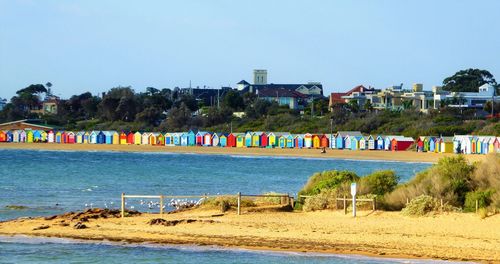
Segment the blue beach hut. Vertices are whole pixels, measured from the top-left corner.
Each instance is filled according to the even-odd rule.
[[[14,140],[14,136],[13,132],[9,130],[9,131],[6,132],[6,141],[9,142],[13,142]]]
[[[181,144],[181,133],[173,133],[172,137],[173,143],[173,145],[178,146],[182,145]]]
[[[187,146],[194,146],[196,143],[196,133],[193,132],[195,131],[190,130],[187,134]]]
[[[302,148],[304,147],[303,142],[304,144],[303,137],[302,135],[296,135],[295,138],[295,147],[298,148]]]
[[[227,142],[228,134],[226,133],[224,133],[220,135],[219,138],[219,146],[221,147],[225,147],[227,146]]]
[[[105,144],[106,142],[106,137],[103,131],[100,131],[97,135],[97,144]]]
[[[379,135],[378,137],[377,135],[376,144],[376,149],[379,150],[384,150],[385,146],[385,136],[383,136]]]
[[[287,135],[286,136],[286,147],[289,148],[294,148],[294,139],[293,135],[289,134]]]
[[[247,132],[245,135],[245,147],[252,147],[252,136],[253,136],[252,132]]]

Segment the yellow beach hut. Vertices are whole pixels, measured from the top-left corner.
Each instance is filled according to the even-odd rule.
[[[313,135],[312,140],[313,148],[320,148],[321,144],[320,136],[318,135]]]
[[[236,141],[236,147],[244,147],[245,145],[245,134],[241,133],[233,133],[234,137],[235,135]]]
[[[47,132],[42,130],[40,134],[41,136],[41,141],[43,142],[47,142],[48,140],[48,136]]]
[[[90,133],[87,131],[85,131],[83,137],[83,144],[89,144],[90,142]]]
[[[137,131],[137,132],[134,133],[134,144],[139,145],[141,145],[142,139],[142,135],[141,133]]]
[[[453,153],[454,151],[453,137],[441,137],[439,141],[440,145],[439,149],[440,153]]]
[[[111,132],[112,134],[112,144],[116,145],[120,144],[120,135],[117,131],[113,131]]]
[[[127,134],[123,132],[121,132],[119,138],[120,143],[119,141],[119,143],[123,145],[127,145]]]
[[[83,141],[84,135],[85,133],[82,131],[78,132],[76,134],[76,141],[74,141],[78,144],[83,144],[84,139]]]
[[[277,146],[277,138],[275,134],[276,133],[270,132],[268,135],[268,147],[273,147]]]
[[[26,133],[26,142],[28,143],[32,143],[34,141],[34,137],[33,132],[32,130],[27,130]]]

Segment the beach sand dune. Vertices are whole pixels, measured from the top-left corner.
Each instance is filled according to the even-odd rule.
[[[423,258],[493,262],[500,262],[500,215],[495,215],[482,220],[476,214],[450,213],[416,218],[406,217],[397,212],[375,212],[361,211],[358,217],[354,218],[339,211],[299,212],[276,212],[250,213],[245,211],[240,217],[232,210],[221,216],[219,211],[197,209],[162,216],[155,214],[145,214],[122,218],[111,216],[105,218],[89,219],[83,223],[78,219],[60,217],[48,220],[43,218],[29,219],[21,219],[0,223],[0,235],[23,235],[134,242],[145,242],[173,244],[212,245],[240,248],[305,252],[361,254],[375,256],[413,258]],[[76,229],[82,225],[86,226],[82,229]]]
[[[388,151],[374,151],[366,150],[362,151],[338,150],[328,149],[325,153],[321,153],[321,149],[287,149],[275,148],[271,149],[263,148],[240,148],[206,147],[157,146],[145,145],[118,145],[96,144],[82,144],[28,143],[0,143],[0,149],[17,149],[83,151],[112,151],[135,152],[158,152],[187,153],[235,155],[269,156],[292,157],[323,158],[355,159],[357,160],[383,160],[413,162],[437,162],[441,157],[457,155],[446,153],[418,153],[414,151],[402,151],[398,152]],[[471,161],[476,161],[484,159],[485,155],[466,155],[467,159]]]

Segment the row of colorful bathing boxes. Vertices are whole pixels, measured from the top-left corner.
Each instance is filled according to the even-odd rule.
[[[323,148],[357,150],[383,150],[402,151],[412,149],[421,152],[479,154],[500,153],[500,137],[490,136],[457,135],[453,137],[429,136],[422,136],[415,139],[409,137],[390,135],[363,135],[358,131],[340,131],[335,134],[295,134],[279,132],[216,133],[197,131],[164,133],[144,132],[91,131],[74,132],[70,131],[13,130],[11,131],[0,131],[0,142],[19,142],[36,143],[40,142],[67,144],[127,144],[165,146],[194,146],[217,147],[244,147],[267,148]]]

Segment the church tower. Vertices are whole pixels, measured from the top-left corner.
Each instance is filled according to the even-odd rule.
[[[253,84],[259,85],[262,84],[267,84],[267,70],[261,69],[255,69],[254,72],[254,79]]]

